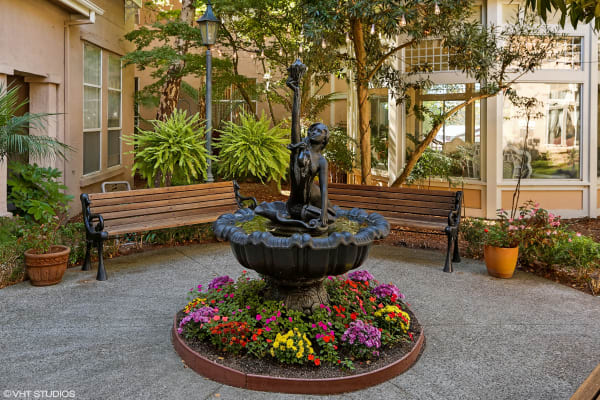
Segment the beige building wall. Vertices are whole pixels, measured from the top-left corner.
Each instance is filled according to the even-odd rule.
[[[121,165],[107,168],[107,103],[108,55],[122,56],[131,48],[122,38],[125,33],[133,29],[135,21],[135,9],[124,0],[27,0],[2,0],[0,16],[0,77],[22,76],[29,89],[30,111],[58,114],[48,119],[46,131],[40,132],[31,131],[30,134],[44,134],[57,138],[73,148],[66,160],[29,160],[56,167],[61,170],[69,193],[75,197],[71,207],[72,215],[80,212],[78,196],[84,192],[99,192],[101,182],[109,180],[131,180],[130,167],[133,159],[128,153],[131,149],[123,142],[121,146]],[[102,119],[100,161],[100,171],[83,175],[83,43],[89,43],[102,49]],[[133,68],[122,69],[121,114],[121,136],[133,133],[133,101],[134,83]],[[0,213],[4,211],[2,193],[6,188],[5,177],[3,173],[0,177]]]

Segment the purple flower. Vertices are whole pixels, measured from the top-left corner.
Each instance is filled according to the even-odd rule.
[[[368,271],[364,270],[358,270],[349,273],[348,276],[351,280],[356,281],[360,281],[364,282],[365,281],[374,280],[374,278]]]
[[[357,343],[368,348],[373,348],[378,349],[381,345],[381,332],[374,326],[367,324],[361,320],[352,321],[342,336],[341,340],[352,345]]]
[[[399,292],[399,290],[395,285],[391,284],[381,284],[376,287],[371,291],[377,298],[390,297],[394,295],[398,298],[403,299],[406,297],[403,294]]]
[[[226,276],[222,276],[215,278],[209,283],[208,288],[211,289],[215,290],[222,286],[224,286],[230,284],[234,282],[229,276],[225,275]]]
[[[182,319],[180,323],[178,333],[180,329],[181,331],[185,325],[192,320],[197,323],[205,323],[209,322],[212,318],[219,310],[216,308],[205,306],[194,311],[189,314]]]

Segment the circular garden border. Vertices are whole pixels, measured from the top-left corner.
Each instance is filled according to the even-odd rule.
[[[278,377],[263,375],[247,374],[212,361],[190,348],[177,332],[177,315],[172,330],[172,340],[175,350],[185,362],[187,366],[197,373],[214,381],[236,387],[258,391],[288,393],[293,394],[336,394],[355,391],[379,384],[405,372],[416,363],[423,347],[425,339],[424,332],[422,327],[417,337],[417,341],[411,350],[400,359],[376,370],[360,374],[342,377],[318,379],[309,379]]]

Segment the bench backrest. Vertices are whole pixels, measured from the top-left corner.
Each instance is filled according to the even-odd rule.
[[[214,215],[215,219],[225,212],[230,212],[237,209],[232,181],[224,182],[145,189],[139,190],[89,194],[91,213],[102,215],[106,228],[113,228],[120,225],[127,225],[182,217],[204,215]]]
[[[362,208],[369,212],[376,212],[386,217],[394,219],[401,219],[405,218],[435,221],[447,221],[449,214],[453,211],[460,209],[461,193],[452,191],[403,188],[395,188],[375,186],[340,184],[329,184],[329,198],[332,204],[344,208],[352,208],[357,207]]]

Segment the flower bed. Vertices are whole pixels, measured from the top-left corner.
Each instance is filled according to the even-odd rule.
[[[353,271],[348,276],[330,277],[326,280],[325,287],[330,298],[330,305],[322,304],[318,310],[309,315],[286,308],[284,304],[273,301],[263,301],[261,295],[265,288],[265,281],[248,278],[245,273],[235,282],[227,276],[216,278],[208,284],[208,290],[204,291],[202,285],[190,290],[189,301],[180,314],[178,321],[178,332],[188,344],[209,346],[224,356],[258,359],[263,359],[266,363],[317,369],[325,367],[351,371],[362,365],[368,365],[383,357],[383,353],[399,347],[410,349],[417,331],[414,320],[397,287],[391,284],[379,284],[368,271]]]

